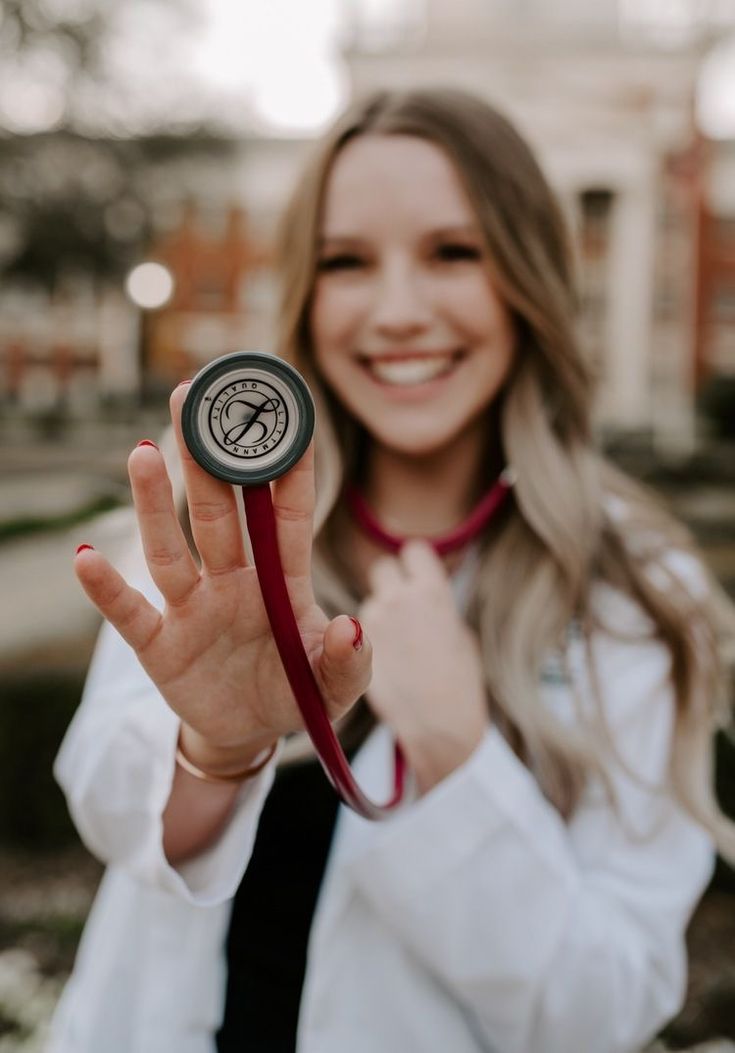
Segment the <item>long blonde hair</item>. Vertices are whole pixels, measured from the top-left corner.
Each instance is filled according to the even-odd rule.
[[[724,672],[718,649],[718,628],[735,622],[711,579],[699,599],[668,565],[664,555],[673,548],[692,552],[689,538],[644,491],[607,463],[593,447],[590,418],[594,382],[573,330],[576,309],[569,241],[561,212],[529,147],[504,117],[486,103],[456,90],[425,89],[377,93],[352,107],[319,146],[294,193],[280,230],[278,269],[282,280],[279,352],[307,375],[318,405],[316,567],[321,601],[334,612],[354,609],[360,598],[345,580],[345,565],[339,558],[343,516],[339,499],[344,482],[355,473],[359,427],[325,387],[313,364],[309,318],[317,264],[317,247],[326,183],[335,157],[350,139],[367,134],[416,136],[438,145],[452,159],[483,230],[494,284],[514,318],[518,344],[517,364],[497,407],[503,448],[518,477],[512,509],[484,545],[470,617],[479,634],[494,717],[502,723],[520,755],[529,761],[545,793],[564,815],[570,815],[591,772],[603,767],[593,739],[561,726],[539,701],[539,671],[551,652],[562,652],[570,624],[581,625],[588,639],[592,618],[591,584],[602,580],[624,590],[640,604],[671,653],[676,712],[670,775],[673,789],[686,808],[711,830],[726,853],[735,855],[735,837],[718,810],[711,791],[710,754],[713,722],[724,717]],[[497,597],[514,596],[512,606],[498,605]]]

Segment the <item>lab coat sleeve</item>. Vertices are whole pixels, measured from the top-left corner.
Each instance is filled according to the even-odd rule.
[[[627,770],[611,768],[618,809],[612,808],[601,787],[592,787],[569,824],[564,822],[496,729],[490,730],[469,761],[412,806],[387,823],[351,863],[353,881],[419,960],[464,1007],[487,1048],[495,1053],[629,1053],[640,1048],[679,1009],[685,990],[686,966],[684,932],[694,906],[712,871],[713,849],[708,837],[664,791],[649,788],[666,780],[673,716],[669,653],[654,638],[630,643],[601,632],[591,644],[608,725]]]
[[[131,649],[111,626],[105,625],[101,631],[81,702],[64,739],[53,770],[66,796],[70,813],[85,844],[102,862],[117,864],[147,884],[170,891],[198,905],[207,906],[222,902],[234,895],[250,856],[262,805],[272,782],[276,758],[242,787],[231,818],[215,844],[195,858],[174,868],[164,854],[162,843],[162,816],[172,787],[179,722],[137,660]],[[160,597],[138,564],[131,579],[157,607],[161,605]]]

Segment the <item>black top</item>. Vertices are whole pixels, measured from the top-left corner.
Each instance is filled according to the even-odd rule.
[[[306,963],[306,953],[312,919],[332,838],[339,800],[317,760],[310,760],[280,768],[263,809],[251,859],[235,897],[226,948],[228,972],[224,1018],[217,1036],[218,1053],[294,1053],[299,1007]]]

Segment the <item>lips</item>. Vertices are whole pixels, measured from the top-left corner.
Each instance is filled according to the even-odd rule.
[[[400,387],[408,387],[427,383],[449,375],[463,356],[462,352],[453,351],[444,353],[396,353],[372,356],[359,356],[360,363],[374,380],[382,384]]]

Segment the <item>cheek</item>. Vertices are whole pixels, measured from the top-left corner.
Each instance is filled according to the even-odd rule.
[[[451,309],[457,325],[474,344],[482,346],[490,353],[486,365],[496,374],[503,372],[503,377],[510,370],[516,355],[516,334],[512,316],[493,289],[481,275],[457,286],[451,299]]]
[[[507,319],[508,313],[483,274],[476,273],[444,285],[443,294],[445,312],[451,313],[456,322],[475,332],[479,336],[489,336],[496,334],[499,338],[507,329]]]
[[[309,330],[313,347],[317,354],[325,339],[325,328],[329,318],[328,306],[325,301],[325,296],[322,287],[317,283],[313,293],[309,316]]]
[[[316,287],[310,317],[311,334],[316,353],[336,345],[348,339],[359,325],[363,312],[362,299],[358,290],[325,283]]]

